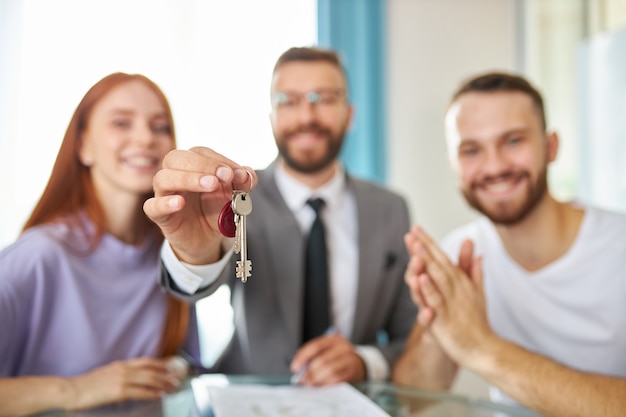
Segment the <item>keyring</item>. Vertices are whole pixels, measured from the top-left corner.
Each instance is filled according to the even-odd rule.
[[[248,169],[245,169],[245,170],[248,175],[250,179],[250,185],[248,191],[245,193],[250,193],[253,188],[254,177]]]

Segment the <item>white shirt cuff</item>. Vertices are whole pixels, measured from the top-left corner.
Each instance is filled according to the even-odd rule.
[[[370,346],[355,346],[357,354],[362,358],[366,365],[367,379],[371,381],[382,381],[387,379],[389,375],[389,367],[385,358],[378,348]]]
[[[234,247],[232,246],[227,250],[222,258],[216,263],[204,265],[193,265],[182,262],[177,258],[167,240],[163,242],[161,249],[161,258],[171,277],[176,284],[180,289],[188,294],[193,294],[200,288],[204,288],[215,282],[232,256]]]

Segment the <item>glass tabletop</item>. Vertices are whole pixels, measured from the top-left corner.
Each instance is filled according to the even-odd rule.
[[[84,411],[66,412],[49,412],[36,415],[40,417],[94,417],[98,416],[129,417],[214,417],[209,391],[209,387],[218,387],[255,384],[274,386],[289,386],[289,377],[237,376],[214,374],[207,374],[185,381],[180,390],[165,397],[159,401],[127,402]],[[364,394],[389,415],[395,417],[537,417],[538,415],[525,409],[497,404],[484,400],[470,398],[454,394],[415,390],[383,382],[366,382],[352,385],[359,391]],[[278,417],[283,415],[274,414]]]

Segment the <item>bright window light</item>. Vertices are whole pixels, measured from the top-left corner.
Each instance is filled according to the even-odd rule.
[[[238,162],[258,169],[265,166],[277,155],[269,123],[269,92],[272,67],[280,53],[292,46],[314,45],[317,41],[316,0],[186,0],[116,0],[96,1],[68,0],[23,0],[21,31],[13,37],[19,44],[17,59],[2,64],[18,66],[16,96],[6,107],[2,120],[12,126],[5,126],[0,137],[0,148],[13,155],[12,164],[0,166],[0,176],[5,181],[3,203],[0,207],[0,248],[14,240],[45,186],[69,119],[80,99],[90,86],[108,73],[119,71],[145,74],[159,84],[169,98],[174,113],[179,147],[184,149],[197,145],[208,146]]]

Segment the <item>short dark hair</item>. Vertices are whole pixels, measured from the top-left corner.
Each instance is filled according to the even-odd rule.
[[[510,73],[502,72],[488,72],[474,77],[464,82],[456,91],[452,97],[450,105],[463,95],[472,92],[496,92],[498,91],[521,92],[530,96],[538,110],[540,115],[544,131],[547,126],[546,117],[542,95],[528,80],[521,76]]]
[[[341,61],[339,54],[334,50],[315,47],[292,47],[281,54],[276,63],[273,70],[273,74],[283,65],[287,63],[300,61],[309,62],[327,62],[337,67],[343,75],[347,82],[347,73]]]

